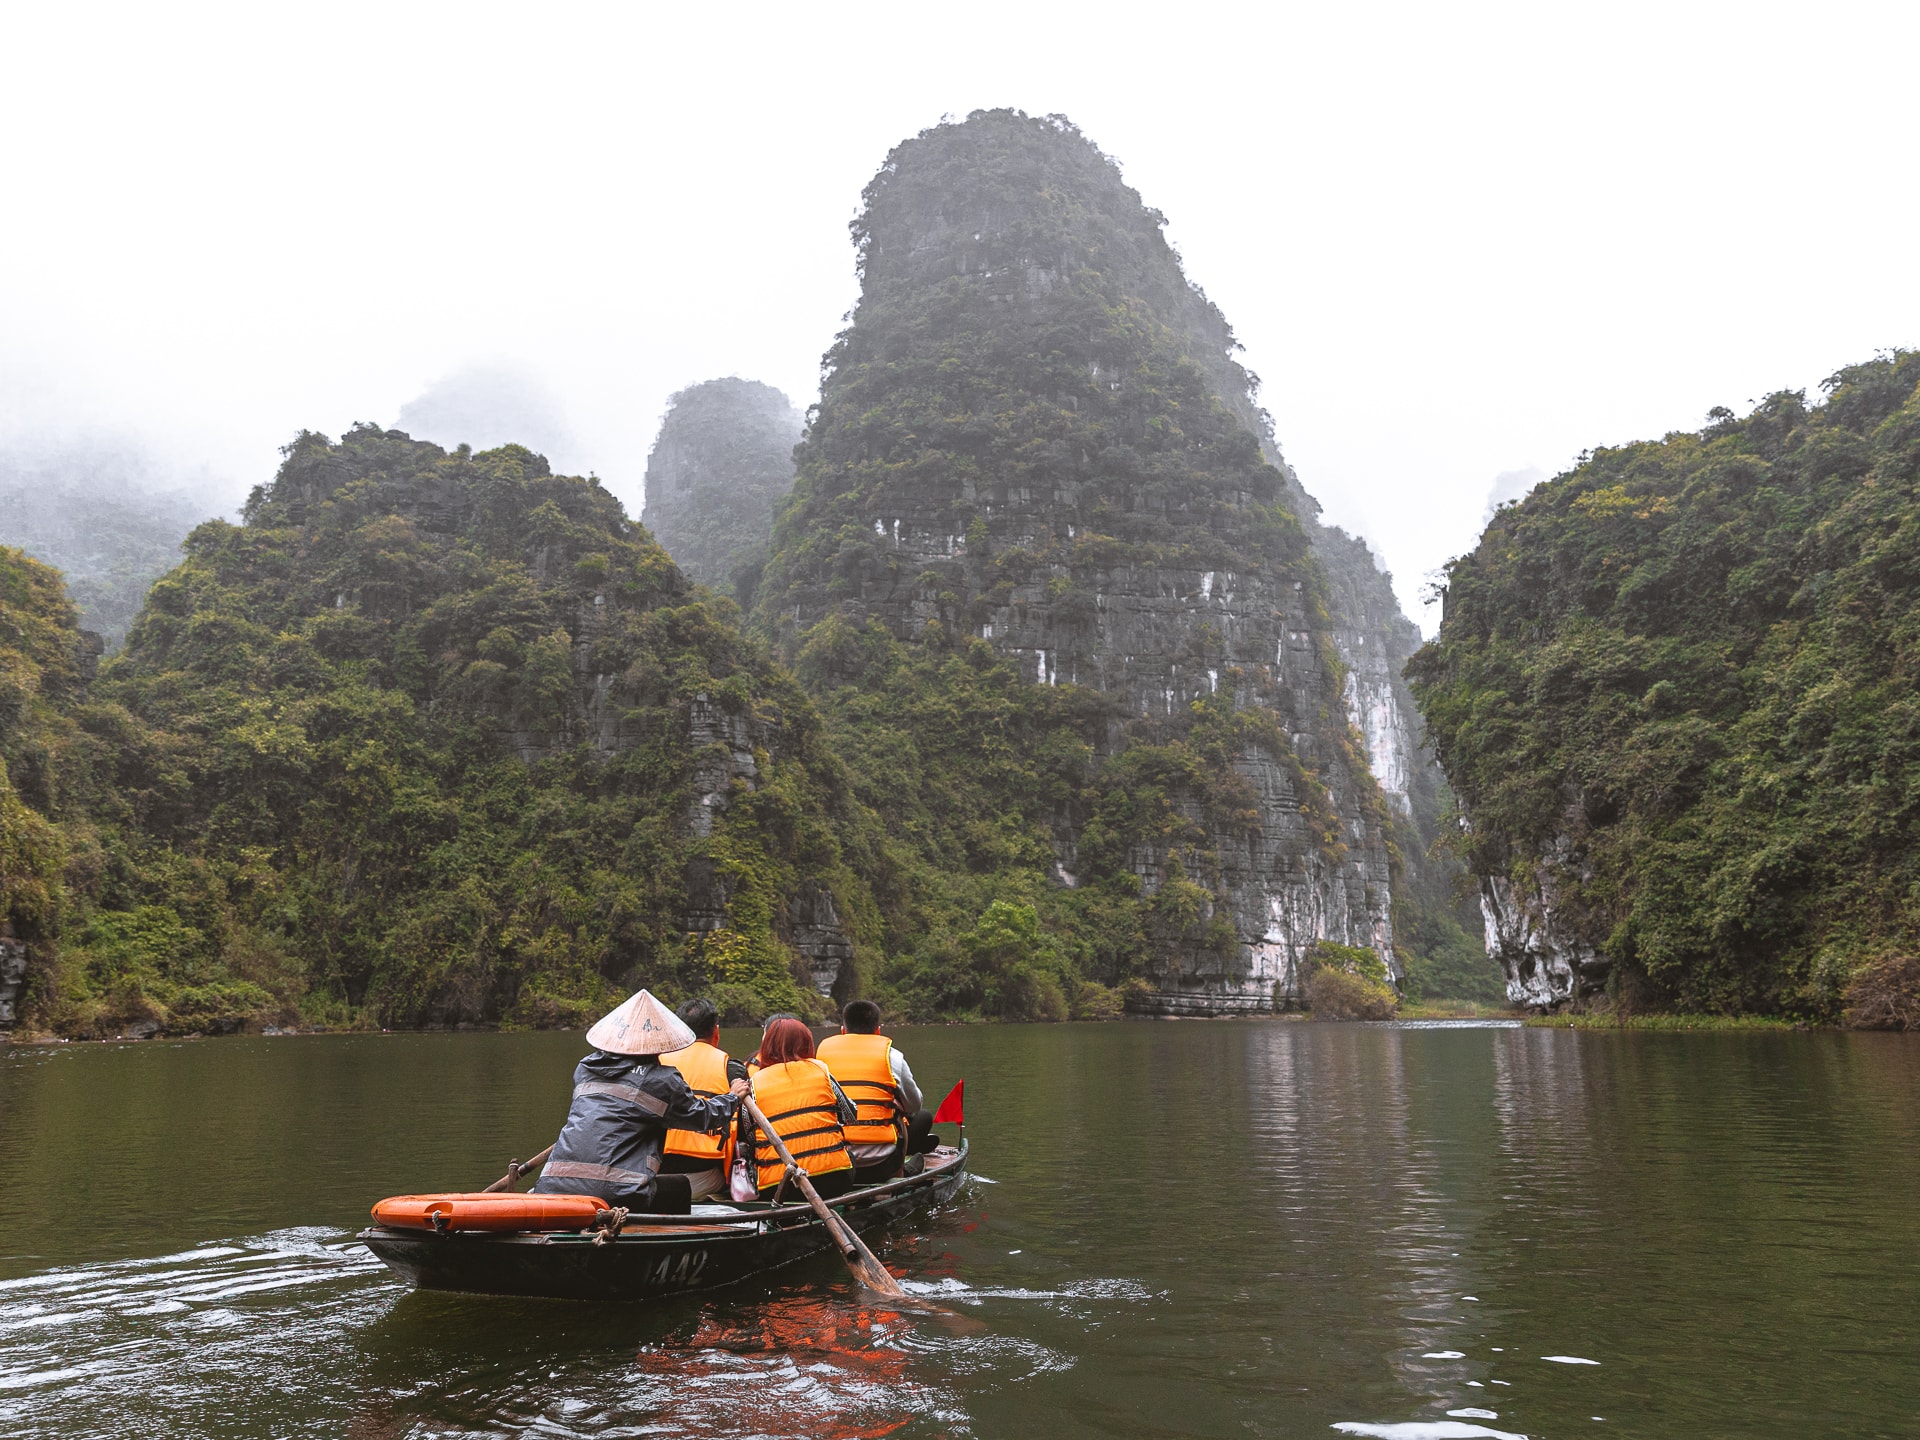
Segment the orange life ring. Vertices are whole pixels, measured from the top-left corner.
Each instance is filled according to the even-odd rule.
[[[578,1230],[591,1226],[596,1216],[610,1208],[603,1199],[581,1195],[484,1192],[413,1195],[386,1198],[372,1207],[373,1219],[384,1227],[401,1229],[496,1232]]]

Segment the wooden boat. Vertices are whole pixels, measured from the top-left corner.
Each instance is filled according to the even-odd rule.
[[[836,1250],[824,1224],[807,1204],[756,1202],[696,1205],[689,1216],[629,1216],[616,1238],[594,1232],[500,1233],[369,1227],[357,1236],[380,1260],[418,1289],[603,1301],[632,1301],[729,1285]],[[966,1177],[967,1141],[957,1147],[943,1146],[927,1155],[923,1172],[857,1190],[826,1203],[857,1232],[870,1232],[949,1200]]]

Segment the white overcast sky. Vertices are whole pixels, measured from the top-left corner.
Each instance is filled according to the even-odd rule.
[[[889,147],[944,115],[1001,105],[1066,114],[1122,165],[1239,333],[1287,453],[1329,517],[1371,538],[1416,619],[1424,576],[1474,542],[1495,475],[1531,467],[1557,473],[1584,449],[1698,426],[1708,408],[1803,386],[1883,348],[1920,346],[1920,159],[1914,123],[1920,4],[1343,4],[538,5],[14,3],[0,7],[0,440],[106,432],[152,448],[179,474],[207,473],[235,497],[273,471],[277,448],[302,426],[337,433],[356,418],[388,423],[430,382],[473,363],[519,366],[560,397],[589,464],[638,512],[644,457],[668,394],[702,378],[739,373],[814,400],[819,359],[856,294],[846,224]]]

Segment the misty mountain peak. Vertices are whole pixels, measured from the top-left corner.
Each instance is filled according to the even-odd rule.
[[[722,589],[736,588],[736,572],[744,565],[757,568],[772,528],[774,511],[790,490],[794,471],[793,450],[804,429],[804,419],[781,390],[760,382],[727,376],[691,386],[672,395],[647,464],[644,522],[684,571],[696,580]]]

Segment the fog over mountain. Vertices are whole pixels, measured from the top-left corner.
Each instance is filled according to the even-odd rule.
[[[414,437],[452,449],[466,443],[479,451],[515,442],[545,456],[557,471],[587,468],[577,464],[580,445],[570,431],[561,403],[538,376],[515,366],[495,363],[466,366],[436,380],[400,409],[394,426]]]
[[[17,436],[0,440],[0,544],[14,546],[63,572],[82,626],[99,634],[109,650],[121,644],[154,579],[179,562],[181,541],[196,524],[231,507],[225,488],[210,476],[185,474],[171,468],[137,441],[125,438]]]
[[[1537,485],[1550,477],[1538,467],[1530,467],[1502,472],[1496,476],[1489,490],[1483,516],[1483,522],[1491,518],[1501,505],[1516,501],[1524,497]]]
[[[1909,57],[1920,47],[1920,8],[1835,4],[1820,19],[1769,7],[1614,5],[1604,17],[1532,7],[1202,7],[1152,36],[1063,8],[975,4],[961,26],[944,12],[790,14],[744,24],[730,11],[584,4],[530,26],[507,14],[341,4],[320,24],[293,12],[261,12],[245,26],[131,8],[104,26],[74,7],[16,6],[0,23],[0,46],[23,59],[0,90],[0,134],[33,137],[9,153],[9,205],[34,220],[0,232],[0,431],[14,372],[54,376],[80,420],[163,433],[184,464],[254,481],[298,430],[393,420],[431,381],[504,360],[560,397],[580,457],[549,456],[559,471],[593,470],[637,513],[647,452],[668,397],[695,376],[753,375],[807,407],[817,396],[819,358],[858,292],[843,236],[875,164],[901,136],[984,106],[1069,114],[1163,210],[1188,273],[1233,320],[1288,452],[1334,524],[1371,541],[1414,619],[1427,573],[1474,545],[1490,476],[1532,464],[1559,474],[1587,447],[1647,438],[1920,337],[1920,295],[1898,244],[1836,248],[1829,207],[1717,199],[1779,195],[1783,178],[1870,203],[1878,234],[1910,231],[1920,192],[1905,185]],[[474,103],[475,77],[541,77],[566,103]],[[1814,274],[1820,285],[1782,290],[1779,277]]]

